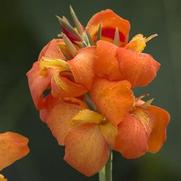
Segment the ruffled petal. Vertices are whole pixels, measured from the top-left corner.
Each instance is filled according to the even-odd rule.
[[[50,88],[51,74],[51,72],[49,71],[42,71],[42,64],[44,65],[45,63],[49,65],[51,64],[51,61],[47,60],[46,61],[42,61],[40,60],[44,57],[49,58],[53,60],[54,59],[64,59],[64,57],[59,47],[59,44],[62,43],[63,40],[59,39],[53,39],[43,48],[39,56],[38,61],[34,63],[32,67],[27,73],[28,82],[33,101],[37,109],[40,109],[43,102],[44,104],[47,97],[43,95],[44,92]],[[53,61],[57,61],[56,63],[58,62],[58,61],[59,60],[55,60]]]
[[[72,103],[66,102],[61,100],[49,109],[45,110],[41,110],[41,117],[42,117],[44,121],[50,129],[53,135],[61,146],[62,145],[64,144],[64,139],[68,133],[73,127],[73,125],[71,121],[74,116],[82,109],[85,108],[83,105]]]
[[[132,92],[130,83],[127,81],[110,81],[103,79],[97,79],[95,82],[93,87],[91,91],[91,96],[98,109],[109,121],[113,123],[113,125],[118,125],[125,114],[132,108],[134,101],[134,97]]]
[[[46,76],[41,74],[40,73],[39,61],[38,61],[34,63],[32,67],[27,73],[28,82],[32,98],[33,98],[33,101],[37,109],[39,109],[40,108],[43,101],[46,101],[43,99],[46,99],[46,96],[43,95],[44,91],[48,89],[49,89],[50,85],[51,77],[48,71]]]
[[[28,140],[27,138],[19,134],[11,132],[7,132],[5,133],[1,133],[0,136],[0,170],[1,170],[15,162],[15,161],[20,159],[25,156],[29,153]]]
[[[154,153],[159,151],[163,145],[166,139],[166,129],[170,119],[170,116],[168,112],[163,109],[156,106],[149,106],[148,108],[148,112],[149,112],[151,119],[152,117],[152,122],[153,126],[151,134],[148,141],[149,148],[149,152],[150,152]]]
[[[105,141],[99,130],[98,126],[97,126],[93,124],[86,124],[88,125],[83,125],[74,129],[72,129],[66,137],[65,142],[65,155],[64,159],[74,168],[83,174],[87,176],[90,176],[95,174],[101,170],[101,169],[106,163],[108,159],[110,151],[108,145]]]
[[[39,60],[43,57],[55,59],[63,59],[65,58],[62,52],[61,53],[60,44],[64,43],[63,42],[63,40],[61,39],[54,39],[52,40],[46,45],[45,46],[40,53],[38,59]]]
[[[123,45],[127,43],[130,29],[130,25],[129,21],[119,16],[111,10],[109,9],[107,9],[99,12],[92,17],[88,23],[86,28],[87,30],[93,38],[95,41],[98,31],[100,23],[102,27],[102,39],[108,40],[111,41],[115,38],[114,37],[116,27],[118,28],[119,32],[120,39],[121,45]]]
[[[90,89],[92,85],[94,77],[93,65],[95,58],[95,47],[88,47],[86,48],[80,49],[79,53],[75,56],[72,60],[68,61],[71,71],[73,74],[75,81],[75,82],[79,83],[84,86],[88,89]]]
[[[125,116],[121,123],[119,124],[118,129],[118,134],[115,142],[115,146],[114,149],[122,154],[125,158],[129,159],[133,159],[137,158],[141,156],[147,151],[148,151],[148,145],[149,129],[147,130],[144,124],[140,121],[139,117],[136,117],[135,114],[127,114],[129,115]],[[149,121],[149,120],[150,119],[146,120]]]
[[[135,51],[124,48],[118,48],[117,54],[120,67],[120,70],[122,74],[122,80],[128,80],[132,85],[132,87],[142,87],[148,85],[156,76],[158,69],[159,71],[160,66],[161,65],[148,54],[135,52]]]
[[[117,58],[117,46],[107,41],[101,40],[97,42],[96,53],[96,60],[94,63],[94,68],[96,75],[100,77],[109,79],[110,80],[119,80],[121,79],[121,75],[119,67],[119,64]]]

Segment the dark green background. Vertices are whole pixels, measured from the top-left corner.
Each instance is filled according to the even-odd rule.
[[[11,166],[3,171],[10,181],[94,181],[98,180],[97,176],[87,178],[74,170],[63,161],[64,149],[58,146],[47,127],[41,122],[32,102],[28,88],[25,74],[37,57],[40,50],[45,44],[59,33],[59,25],[54,15],[64,15],[69,17],[68,7],[71,3],[84,24],[96,12],[102,9],[110,8],[114,10],[122,16],[130,20],[132,25],[131,34],[142,33],[149,35],[153,33],[158,33],[159,37],[150,42],[145,51],[151,53],[162,65],[157,78],[148,88],[144,88],[137,92],[150,92],[152,97],[156,98],[155,103],[167,109],[171,114],[172,119],[168,129],[168,138],[167,142],[159,153],[154,155],[148,154],[137,160],[126,160],[116,153],[114,153],[114,168],[113,173],[114,177],[113,181],[168,181],[172,180],[177,181],[181,180],[181,113],[181,84],[180,80],[181,70],[181,0],[77,0],[73,1],[50,0],[12,0],[4,1],[0,0],[0,131],[12,130],[17,131],[29,137],[30,139],[31,154],[24,159]]]

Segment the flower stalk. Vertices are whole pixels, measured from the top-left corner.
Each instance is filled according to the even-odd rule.
[[[112,181],[112,167],[113,153],[111,152],[109,159],[106,164],[101,170],[99,173],[99,181]]]
[[[112,181],[112,167],[113,153],[111,152],[108,160],[106,164],[99,172],[99,181]],[[92,101],[89,94],[86,94],[85,96],[85,100],[87,104],[91,110],[96,111],[96,107],[94,103]]]

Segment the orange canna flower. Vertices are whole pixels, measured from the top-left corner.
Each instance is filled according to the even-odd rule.
[[[109,41],[113,41],[116,29],[117,28],[118,28],[119,34],[120,43],[121,45],[125,45],[127,43],[130,29],[130,25],[129,21],[119,16],[111,10],[109,9],[107,9],[99,12],[92,17],[89,21],[86,27],[87,30],[93,38],[93,40],[97,40],[96,39],[100,25],[101,26],[102,32],[102,39]]]
[[[51,58],[63,58],[63,55],[61,51],[59,51],[58,46],[58,42],[59,40],[54,39],[48,43],[42,50],[40,53],[38,60],[33,65],[32,69],[27,72],[28,81],[32,97],[37,109],[38,109],[42,102],[45,98],[43,95],[44,91],[48,89],[50,85],[51,78],[50,77],[50,72],[46,71],[45,71],[41,73],[40,65],[40,61],[42,57]]]
[[[69,102],[69,100],[63,100],[65,101],[60,100],[59,102],[55,104],[53,108],[45,110],[43,110],[44,118],[45,121],[60,145],[65,145],[65,156],[64,158],[69,164],[82,173],[88,176],[90,176],[94,174],[104,166],[107,161],[109,157],[110,149],[110,145],[113,145],[117,131],[115,127],[112,124],[105,120],[103,116],[93,111],[89,110],[83,102],[79,101],[75,103]],[[91,156],[91,159],[86,159]]]
[[[137,158],[141,156],[147,152],[155,153],[159,151],[163,145],[166,139],[166,129],[170,119],[169,113],[163,109],[156,106],[148,105],[144,106],[145,104],[144,102],[143,104],[138,106],[134,106],[132,110],[127,114],[124,117],[118,126],[118,134],[116,140],[114,149],[119,152],[126,158],[130,159]]]
[[[69,68],[67,64],[64,60],[65,58],[60,48],[62,44],[62,40],[60,39],[54,39],[47,44],[43,49],[40,54],[38,60],[33,65],[32,69],[27,72],[28,81],[32,97],[35,105],[38,110],[42,108],[46,103],[48,100],[49,96],[50,96],[49,92],[50,88],[54,97],[62,96],[61,97],[71,96],[76,97],[80,96],[86,92],[86,88],[81,85],[76,83],[72,81],[70,77],[68,77],[69,72],[70,72]],[[44,95],[46,92],[46,90],[48,95]],[[65,72],[67,72],[68,73],[66,76]]]
[[[154,153],[160,150],[166,138],[166,129],[170,118],[169,113],[161,108],[150,105],[150,102],[145,102],[135,97],[132,89],[136,87],[142,87],[147,85],[155,78],[160,65],[151,55],[142,53],[148,41],[156,35],[146,38],[139,34],[135,36],[132,40],[128,42],[128,38],[130,29],[130,25],[128,21],[120,17],[111,10],[102,11],[93,16],[85,29],[77,18],[72,8],[71,13],[76,27],[72,27],[65,17],[58,17],[60,23],[63,31],[61,35],[62,39],[54,39],[44,47],[39,56],[38,61],[35,62],[31,70],[27,73],[28,81],[31,93],[35,106],[40,112],[40,117],[45,124],[49,127],[58,144],[65,146],[65,154],[64,159],[73,167],[85,175],[90,176],[98,172],[106,164],[111,150],[119,151],[126,158],[136,158],[143,155],[146,151]]]
[[[6,132],[4,133],[0,133],[0,170],[5,169],[3,168],[7,167],[13,163],[17,160],[18,160],[25,156],[29,153],[29,149],[27,143],[28,145],[28,139],[25,137],[19,134],[12,132]]]
[[[106,118],[114,124],[118,126],[118,135],[117,135],[114,147],[115,150],[120,152],[125,158],[136,158],[143,155],[146,151],[154,153],[159,151],[166,139],[166,129],[170,119],[169,113],[163,109],[158,107],[154,106],[148,104],[143,101],[135,99],[133,93],[130,88],[131,88],[129,81],[108,81],[104,79],[98,79],[95,84],[91,92],[92,98],[98,109]]]
[[[150,55],[145,53],[141,53],[144,49],[146,47],[146,43],[156,36],[158,36],[156,34],[152,35],[151,36],[147,38],[143,37],[143,35],[139,34],[135,36],[134,36],[130,42],[124,47],[126,48],[119,48],[117,52],[120,70],[122,73],[122,78],[127,80],[131,82],[133,88],[136,87],[142,87],[148,85],[156,76],[157,72],[160,68],[160,64]]]
[[[102,40],[101,40],[97,42],[96,54],[97,60],[96,60],[94,65],[95,67],[95,71],[96,75],[102,78],[106,78],[110,80],[128,80],[131,84],[133,88],[136,87],[142,87],[148,85],[156,76],[158,69],[159,71],[160,65],[157,61],[153,59],[151,55],[145,53],[141,53],[136,50],[139,49],[140,45],[139,42],[136,46],[129,48],[127,47],[129,46],[122,47],[118,47],[115,45],[109,42]],[[139,41],[141,40],[136,40]],[[127,44],[128,45],[131,43]]]

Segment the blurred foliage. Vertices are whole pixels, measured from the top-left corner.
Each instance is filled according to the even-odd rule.
[[[11,181],[46,181],[55,180],[70,181],[74,180],[83,181],[94,181],[98,180],[97,176],[86,178],[67,165],[63,160],[64,151],[63,147],[59,147],[46,126],[40,122],[38,114],[33,105],[28,88],[25,74],[37,57],[40,50],[45,44],[59,33],[59,25],[54,15],[64,15],[69,17],[69,3],[73,6],[82,21],[85,24],[90,17],[96,12],[102,9],[110,8],[131,21],[132,25],[131,35],[138,33],[149,35],[153,33],[158,33],[159,37],[150,42],[145,52],[150,52],[162,65],[161,69],[157,78],[149,87],[136,90],[138,94],[145,92],[149,92],[156,99],[155,103],[167,109],[171,112],[172,119],[168,131],[168,140],[165,146],[159,153],[154,155],[148,154],[141,158],[136,160],[125,160],[117,153],[114,154],[114,181],[168,181],[172,180],[177,181],[181,181],[181,142],[181,130],[180,114],[181,104],[181,85],[180,81],[181,63],[181,53],[180,49],[181,35],[180,36],[181,28],[181,0],[134,0],[127,1],[123,0],[86,0],[69,0],[65,1],[57,0],[19,0],[3,1],[1,0],[0,5],[0,131],[12,130],[17,131],[29,137],[30,139],[31,154],[27,157],[6,169],[3,172]]]

